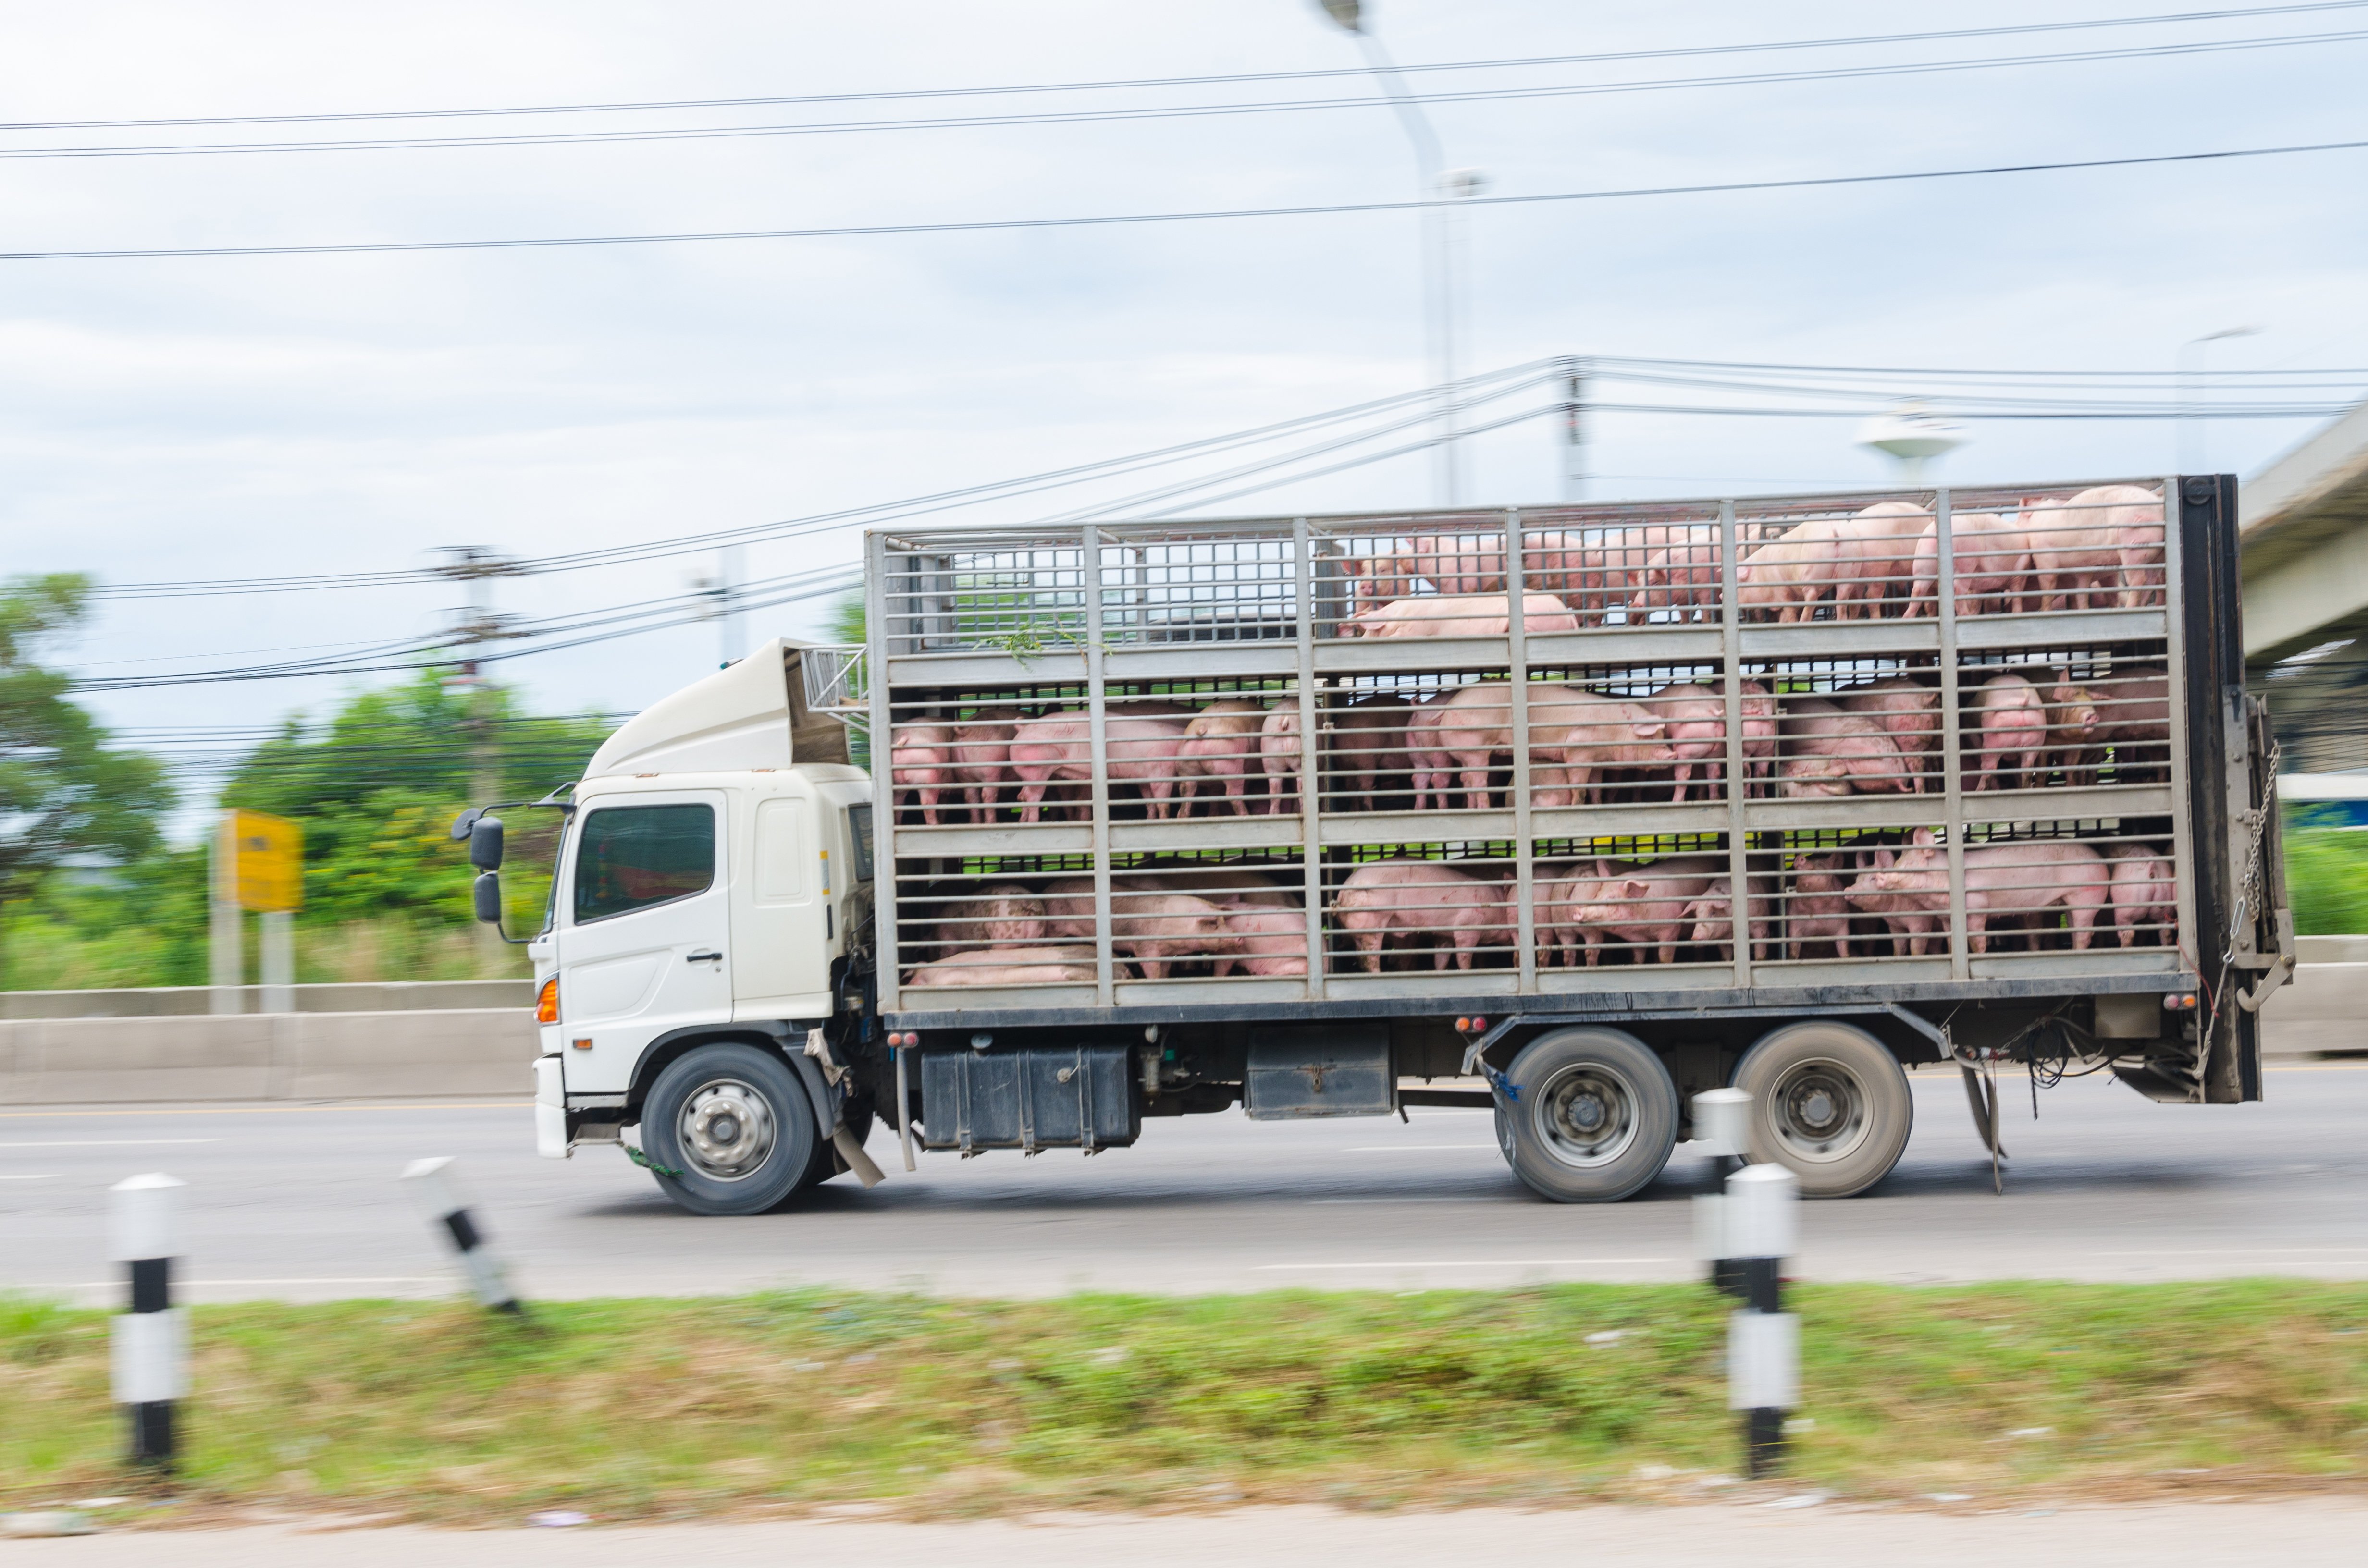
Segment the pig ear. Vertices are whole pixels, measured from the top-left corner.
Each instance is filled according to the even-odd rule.
[[[1873,850],[1873,862],[1877,869],[1888,869],[1893,866],[1895,858],[1892,850],[1886,847]]]
[[[1918,846],[1930,847],[1935,844],[1935,836],[1931,829],[1928,827],[1916,828],[1911,835],[1911,842]]]

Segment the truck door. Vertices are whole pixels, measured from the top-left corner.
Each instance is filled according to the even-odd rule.
[[[733,889],[734,1017],[743,1019],[808,1019],[828,1016],[834,1008],[829,988],[830,941],[825,909],[828,895],[845,891],[845,874],[832,886],[831,842],[821,812],[828,808],[803,783],[792,780],[754,801],[746,873]]]
[[[593,801],[580,815],[559,915],[560,1008],[566,1087],[572,1093],[624,1091],[642,1050],[655,1038],[677,1028],[730,1018],[732,992],[723,799],[719,791],[680,791]]]

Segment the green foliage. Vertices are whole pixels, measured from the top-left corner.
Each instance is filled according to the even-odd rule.
[[[67,699],[68,677],[32,662],[40,646],[71,631],[85,615],[89,582],[77,574],[12,579],[0,589],[0,900],[23,897],[62,865],[94,858],[128,861],[155,847],[159,820],[173,800],[159,763],[145,756],[106,749],[106,734],[88,714]]]
[[[858,590],[833,602],[826,615],[824,630],[827,642],[839,644],[862,645],[868,642],[866,600],[862,593]]]
[[[2288,891],[2298,935],[2368,935],[2368,830],[2311,825],[2314,818],[2324,814],[2305,808],[2288,808],[2283,829]]]
[[[1704,1473],[1734,1473],[1738,1455],[1722,1367],[1727,1302],[1701,1286],[1564,1285],[1506,1292],[1359,1293],[980,1301],[807,1290],[749,1297],[550,1302],[525,1326],[458,1303],[363,1301],[197,1307],[185,1494],[200,1501],[299,1500],[452,1520],[510,1519],[538,1506],[587,1506],[606,1520],[875,1497],[920,1516],[1084,1505],[1192,1506],[1212,1501],[1544,1504],[1614,1496],[1699,1500]],[[2169,1492],[2208,1466],[2214,1494],[2360,1479],[2368,1461],[2368,1286],[2254,1278],[2149,1286],[1801,1287],[1803,1408],[1785,1484],[1901,1500],[1937,1487],[1984,1494]],[[113,1490],[121,1432],[108,1410],[106,1314],[0,1301],[0,1505]]]

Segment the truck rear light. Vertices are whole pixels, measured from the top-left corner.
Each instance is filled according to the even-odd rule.
[[[544,982],[539,991],[535,1009],[536,1021],[540,1024],[556,1024],[559,1020],[558,983],[556,975]]]

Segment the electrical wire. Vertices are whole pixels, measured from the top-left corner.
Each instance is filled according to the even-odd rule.
[[[653,129],[621,129],[319,141],[122,144],[0,148],[0,161],[416,151],[661,142],[1107,123],[1392,108],[1388,97],[1350,97],[1131,108],[1046,109],[979,115]],[[2253,39],[2205,40],[2038,54],[1815,68],[1714,76],[1464,89],[1406,95],[1407,101],[1429,105],[1477,104],[1712,88],[1815,83],[2283,49],[2368,40],[2368,30],[2356,29]]]
[[[2340,141],[2185,153],[1964,166],[1954,168],[1508,195],[1020,219],[971,220],[795,228],[478,239],[15,251],[0,252],[0,261],[17,262],[398,254],[688,244],[735,241],[902,236],[1415,211],[1438,207],[1474,208],[1839,187],[2094,169],[2181,165],[2368,149],[2368,140]]]
[[[306,124],[780,107],[1213,85],[1365,77],[1367,67],[1350,67],[864,92],[421,109],[0,122],[0,131],[149,129],[275,124]],[[1606,63],[2034,35],[2137,26],[2172,25],[2354,10],[2368,0],[2317,0],[2307,3],[1896,33],[1670,48],[1401,64],[1396,68],[1405,74]]]

